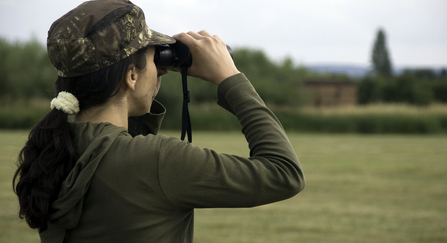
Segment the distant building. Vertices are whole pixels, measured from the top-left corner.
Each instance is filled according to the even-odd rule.
[[[317,106],[334,106],[353,105],[357,105],[357,86],[354,82],[347,80],[338,81],[322,80],[305,80],[303,84],[303,90],[308,98],[308,105]]]

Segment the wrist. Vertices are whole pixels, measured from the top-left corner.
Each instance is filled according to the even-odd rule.
[[[238,73],[235,73],[226,77],[227,78],[223,78],[221,81],[214,83],[220,87],[222,85],[220,84],[227,80],[229,80],[234,77],[242,74],[243,75],[241,72],[236,72]]]
[[[235,70],[231,72],[228,72],[219,76],[219,77],[214,80],[216,81],[211,81],[218,86],[225,80],[229,78],[238,74],[240,74],[240,71],[236,70]]]

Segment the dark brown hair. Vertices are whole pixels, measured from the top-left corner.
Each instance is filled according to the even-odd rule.
[[[31,130],[26,144],[20,152],[18,159],[18,168],[13,177],[13,188],[19,199],[20,208],[19,217],[24,218],[31,228],[37,228],[41,232],[47,229],[47,223],[52,212],[51,205],[57,198],[62,184],[74,166],[77,160],[75,148],[72,142],[73,135],[70,130],[67,114],[54,108]],[[121,84],[126,73],[133,64],[139,71],[146,68],[146,52],[147,48],[143,48],[133,55],[113,65],[90,74],[69,78],[58,77],[56,84],[56,94],[63,91],[73,94],[79,101],[80,111],[105,103],[120,90]]]

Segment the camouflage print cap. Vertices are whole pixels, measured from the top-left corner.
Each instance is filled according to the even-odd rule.
[[[48,33],[47,46],[48,55],[50,60],[57,70],[58,75],[62,77],[72,77],[87,74],[101,69],[116,63],[128,57],[136,52],[136,51],[149,45],[158,45],[175,43],[175,39],[169,36],[159,33],[148,28],[142,9],[127,0],[96,0],[85,2],[69,12],[53,23]]]

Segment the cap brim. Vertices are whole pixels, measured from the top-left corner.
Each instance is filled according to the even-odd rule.
[[[151,36],[150,40],[149,45],[157,45],[172,44],[176,42],[176,40],[170,36],[169,36],[153,30],[151,30]]]

